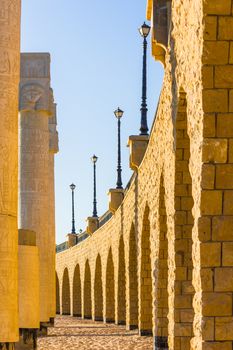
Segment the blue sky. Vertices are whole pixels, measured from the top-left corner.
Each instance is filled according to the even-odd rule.
[[[22,0],[22,21],[21,52],[50,52],[52,61],[51,66],[51,75],[58,115],[59,146],[60,151],[56,158],[56,223],[57,243],[63,242],[67,233],[71,231],[71,195],[69,186],[73,181],[76,185],[75,203],[76,230],[85,229],[87,217],[92,215],[93,175],[90,157],[95,153],[99,158],[97,164],[97,189],[98,211],[100,217],[108,208],[107,190],[116,186],[117,140],[117,122],[113,112],[118,106],[125,111],[122,121],[122,168],[123,184],[126,185],[132,173],[128,165],[129,151],[126,146],[129,135],[138,134],[140,125],[141,80],[142,60],[142,41],[137,28],[145,21],[146,0],[92,0],[88,1],[74,0]],[[155,61],[149,53],[148,62],[148,123],[151,127],[163,79],[163,69],[160,63]]]

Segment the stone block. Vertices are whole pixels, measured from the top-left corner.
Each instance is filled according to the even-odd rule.
[[[227,340],[232,341],[233,337],[233,317],[216,317],[215,322],[215,339],[219,341],[225,341]]]
[[[223,66],[216,66],[215,69],[215,75],[214,79],[215,87],[218,88],[233,88],[233,66],[231,65],[227,65]]]
[[[220,266],[221,264],[221,243],[201,243],[200,247],[201,253],[201,266],[206,267],[213,267]]]
[[[211,90],[207,89],[203,91],[203,105],[204,111],[205,113],[220,112],[228,112],[228,91],[223,89],[215,89]]]
[[[175,192],[176,196],[188,196],[188,186],[186,185],[180,184],[182,185],[176,184],[175,188]]]
[[[215,341],[217,342],[212,342],[208,343],[210,342],[203,343],[203,345],[202,350],[232,350],[232,343],[230,342],[219,342]]]
[[[206,114],[204,115],[203,126],[203,136],[207,138],[210,137],[214,137],[216,133],[215,118],[215,114]]]
[[[233,239],[233,216],[218,216],[213,218],[212,227],[212,239],[215,241],[232,241]]]
[[[210,191],[204,190],[206,191],[202,191],[201,196],[201,211],[203,215],[221,215],[222,213],[222,192],[220,191],[214,191],[208,190]]]
[[[206,16],[205,19],[204,39],[205,40],[216,40],[217,34],[217,16]]]
[[[210,1],[206,1],[202,4],[204,4],[204,12],[205,14],[216,15],[230,15],[231,13],[231,0],[226,0],[222,1],[216,0],[212,0]]]
[[[188,309],[192,307],[192,300],[191,296],[187,295],[179,295],[175,297],[175,308],[178,309]]]
[[[203,162],[220,163],[226,163],[227,159],[227,140],[225,139],[215,139],[205,138],[203,144]]]
[[[233,64],[233,42],[231,42],[230,45],[230,54],[229,63],[232,64]]]
[[[180,313],[180,319],[182,323],[192,323],[193,317],[194,317],[194,313],[192,309],[188,309],[184,310],[181,310]]]
[[[218,39],[221,40],[233,40],[233,17],[231,16],[220,16],[218,20]]]
[[[216,168],[216,188],[219,189],[233,189],[233,164],[225,164],[223,165],[217,165]]]
[[[192,197],[181,197],[181,210],[186,210],[184,211],[191,210],[193,206],[193,201]]]
[[[215,268],[215,286],[214,290],[217,292],[233,292],[233,267],[224,267],[222,268]]]
[[[229,142],[229,150],[228,159],[229,163],[233,163],[233,139],[230,139]]]
[[[214,318],[212,317],[203,317],[202,324],[202,332],[203,340],[205,341],[209,341],[214,340],[214,332],[215,328]]]
[[[220,137],[229,137],[227,138],[233,137],[233,114],[229,113],[230,114],[218,114],[217,119],[217,136]]]
[[[233,90],[230,90],[229,95],[229,112],[233,112]]]
[[[203,189],[214,189],[215,179],[215,166],[213,165],[207,164],[203,164],[202,171],[202,180],[201,184]]]
[[[222,248],[222,265],[225,266],[233,266],[233,242],[224,242]]]
[[[208,89],[209,88],[213,88],[214,86],[214,75],[213,66],[203,66],[202,70],[203,82],[203,87]]]
[[[203,295],[203,316],[231,316],[232,314],[232,294],[230,293],[210,293],[205,292],[201,295]]]
[[[224,200],[223,204],[224,204],[223,214],[226,215],[233,215],[233,191],[229,190],[225,191],[224,192]]]
[[[229,43],[226,41],[205,41],[203,51],[203,63],[209,65],[221,65],[228,64],[229,54]]]
[[[201,242],[209,241],[211,238],[211,222],[210,218],[206,217],[200,217],[198,221],[198,228],[199,238]]]
[[[192,328],[191,324],[176,323],[175,326],[175,335],[178,337],[184,337],[191,336],[192,334]]]
[[[206,269],[202,269],[201,272],[202,289],[204,292],[208,292],[213,291],[213,276],[214,278],[213,270],[210,268],[204,268]]]

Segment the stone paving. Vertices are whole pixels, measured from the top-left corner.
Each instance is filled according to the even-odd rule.
[[[75,318],[68,316],[58,316],[55,321],[55,328],[49,328],[47,337],[40,337],[38,341],[38,350],[106,350],[112,350],[110,349],[119,350],[153,350],[153,341],[152,337],[138,337],[137,330],[131,331],[126,331],[124,326],[117,326],[113,324],[105,324],[102,322],[94,322],[90,320],[83,320],[79,318]]]

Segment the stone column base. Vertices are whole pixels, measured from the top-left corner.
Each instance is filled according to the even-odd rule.
[[[15,348],[15,350],[26,350],[37,349],[37,345],[38,329],[20,329],[20,338],[18,343],[16,343]]]
[[[48,323],[40,323],[40,328],[38,332],[38,336],[47,336],[48,332]]]
[[[54,318],[50,318],[50,319],[49,323],[51,327],[54,327],[55,321],[55,319]]]
[[[157,350],[169,350],[168,345],[168,337],[159,336],[155,336],[154,339],[154,348],[152,349]]]
[[[0,350],[15,350],[15,344],[13,343],[0,343]]]

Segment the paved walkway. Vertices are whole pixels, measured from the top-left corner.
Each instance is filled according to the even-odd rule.
[[[69,316],[58,316],[55,321],[55,327],[49,329],[47,337],[38,338],[38,350],[112,350],[152,350],[153,346],[152,345],[153,342],[152,337],[140,337],[137,335],[137,331],[126,331],[125,327],[112,324],[105,324],[101,322],[94,322],[90,320],[84,320],[77,318],[73,318]]]

